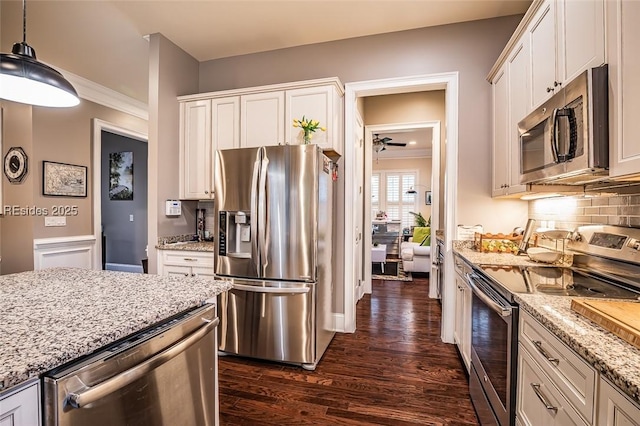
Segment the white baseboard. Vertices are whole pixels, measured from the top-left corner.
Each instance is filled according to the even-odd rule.
[[[344,327],[345,322],[345,318],[344,314],[338,313],[333,313],[333,321],[335,326],[334,331],[339,332],[345,332],[345,325]]]
[[[143,267],[140,265],[131,264],[109,263],[105,263],[105,269],[111,271],[116,271],[136,273],[143,273]]]

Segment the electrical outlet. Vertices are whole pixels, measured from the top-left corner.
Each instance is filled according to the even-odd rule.
[[[134,215],[132,214],[130,215],[129,216],[129,221],[132,222],[134,221]]]
[[[59,227],[66,226],[66,217],[62,216],[46,216],[45,219],[45,227]]]

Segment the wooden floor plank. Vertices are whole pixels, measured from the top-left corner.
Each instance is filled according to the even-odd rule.
[[[223,426],[252,425],[477,425],[478,421],[470,401],[467,378],[456,348],[440,341],[441,308],[438,301],[428,298],[428,278],[415,277],[413,282],[373,280],[373,294],[365,296],[357,305],[357,331],[353,333],[341,333],[336,335],[314,372],[295,366],[229,356],[221,357],[219,363],[220,393],[220,419]]]

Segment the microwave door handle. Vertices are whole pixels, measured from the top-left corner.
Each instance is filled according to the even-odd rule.
[[[551,119],[552,126],[551,133],[550,142],[551,146],[551,150],[553,157],[554,163],[559,163],[558,151],[557,132],[558,113],[559,109],[558,108],[554,108]]]
[[[259,197],[258,188],[258,183],[261,160],[260,157],[261,153],[258,149],[256,160],[254,162],[252,174],[251,193],[251,206],[250,229],[250,233],[252,254],[252,258],[256,267],[256,272],[257,276],[260,276],[260,265],[258,239],[258,195]]]
[[[577,122],[575,114],[575,110],[572,108],[568,108],[568,117],[570,128],[570,143],[569,150],[567,158],[567,161],[574,159],[576,155],[577,147],[578,131],[577,126]]]

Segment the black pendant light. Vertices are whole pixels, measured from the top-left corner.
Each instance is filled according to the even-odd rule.
[[[52,107],[69,107],[78,105],[80,101],[74,88],[58,71],[38,61],[34,49],[26,43],[26,0],[23,0],[23,42],[13,44],[12,54],[0,54],[0,98],[16,102],[39,106]]]

